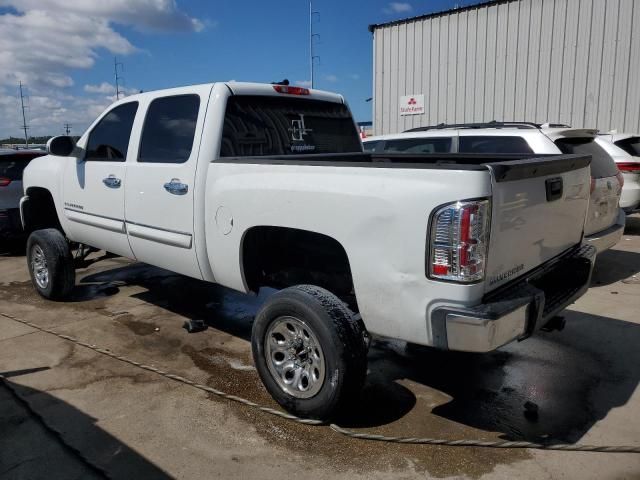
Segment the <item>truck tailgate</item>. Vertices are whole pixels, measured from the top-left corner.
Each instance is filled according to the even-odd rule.
[[[590,156],[564,155],[485,164],[490,168],[492,179],[492,216],[486,275],[486,293],[524,274],[581,242],[590,193]]]

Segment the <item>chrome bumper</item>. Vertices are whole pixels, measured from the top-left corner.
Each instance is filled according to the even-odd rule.
[[[626,213],[621,209],[619,209],[618,217],[613,225],[607,229],[589,236],[585,237],[585,241],[596,248],[598,253],[606,250],[617,244],[620,240],[624,231],[626,219]]]
[[[510,284],[485,296],[482,304],[470,308],[460,307],[440,307],[432,313],[432,329],[434,346],[444,349],[471,352],[489,352],[514,340],[521,340],[529,336],[548,322],[557,314],[584,294],[589,286],[596,255],[595,247],[585,244],[550,261]]]

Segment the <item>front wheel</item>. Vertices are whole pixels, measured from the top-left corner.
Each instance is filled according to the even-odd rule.
[[[358,395],[365,380],[367,363],[367,350],[362,322],[355,319],[353,314],[335,295],[320,287],[309,285],[300,285],[282,290],[270,297],[258,313],[253,327],[252,338],[252,349],[255,365],[265,386],[274,399],[291,413],[307,418],[328,420]]]
[[[46,299],[57,300],[64,300],[70,297],[75,284],[75,271],[73,259],[68,242],[61,232],[55,229],[44,229],[34,231],[29,237],[27,243],[27,260],[33,285],[37,292]]]

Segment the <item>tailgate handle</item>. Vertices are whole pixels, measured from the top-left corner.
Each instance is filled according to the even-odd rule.
[[[546,180],[546,195],[547,201],[553,201],[558,199],[562,197],[563,191],[563,179],[560,177],[556,178]]]

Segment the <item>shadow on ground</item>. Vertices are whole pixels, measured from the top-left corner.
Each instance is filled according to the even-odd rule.
[[[26,253],[26,238],[18,238],[6,239],[2,238],[4,239],[0,239],[0,257],[11,257],[24,256]]]
[[[626,224],[624,234],[627,235],[640,235],[640,213],[636,213],[631,215],[627,215],[626,220]]]
[[[351,427],[378,427],[400,420],[407,424],[404,435],[424,435],[432,429],[433,414],[453,422],[492,432],[499,432],[503,438],[534,441],[557,440],[576,442],[613,408],[624,405],[632,395],[640,379],[640,325],[605,317],[570,311],[566,313],[567,326],[563,332],[540,333],[524,342],[513,344],[490,354],[471,354],[442,351],[376,338],[370,351],[367,383],[360,404],[340,419],[341,424]],[[134,296],[188,318],[205,320],[207,325],[249,341],[254,314],[270,292],[262,291],[259,296],[249,296],[214,285],[190,279],[150,266],[137,264],[86,276],[76,291],[77,300],[89,299],[107,290],[117,294],[118,285],[139,285],[147,290]],[[614,264],[629,265],[624,252],[610,251],[603,261],[609,271]],[[538,415],[524,417],[524,404],[530,401],[538,407]],[[421,400],[417,400],[416,390],[420,391]]]
[[[519,440],[537,441],[556,440],[576,442],[599,420],[603,419],[611,409],[625,405],[635,390],[640,380],[640,325],[605,317],[577,312],[566,312],[567,326],[563,332],[546,333],[542,332],[522,343],[515,343],[489,354],[477,354],[445,352],[419,347],[401,349],[391,342],[381,342],[375,345],[370,356],[371,369],[378,372],[375,381],[386,385],[402,377],[446,394],[452,399],[432,409],[432,413],[453,421],[484,430],[501,432],[503,438]],[[531,402],[537,406],[539,414],[525,416],[525,402]]]
[[[618,281],[624,281],[640,273],[640,253],[622,250],[611,249],[598,254],[595,265],[591,286],[609,285]]]
[[[132,449],[97,426],[96,420],[67,403],[47,393],[12,382],[10,378],[37,372],[49,367],[0,373],[7,379],[0,382],[0,465],[0,479],[28,479],[32,480],[58,478],[104,479],[109,478],[140,478],[167,479],[171,477]],[[30,407],[47,418],[48,424],[61,433],[61,437],[47,428],[40,418],[31,412]],[[84,458],[75,451],[82,448]]]

